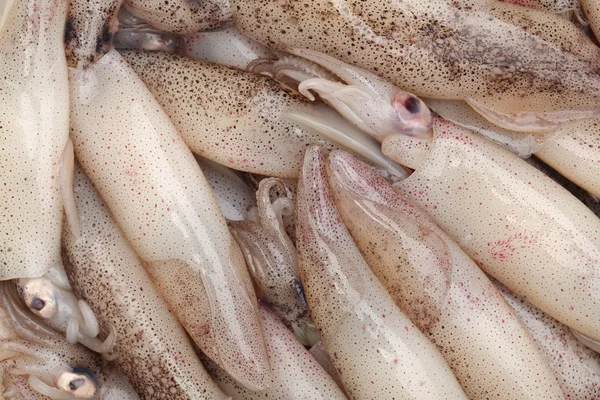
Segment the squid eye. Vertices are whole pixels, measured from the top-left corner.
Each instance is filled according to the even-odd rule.
[[[42,278],[37,279],[33,279],[26,283],[23,288],[23,295],[25,302],[32,312],[44,318],[51,318],[58,312],[57,294],[53,284],[47,280]]]
[[[405,102],[404,106],[410,113],[415,114],[419,112],[421,108],[420,105],[420,100],[414,97],[409,97]]]
[[[57,388],[65,392],[72,394],[74,397],[84,399],[90,399],[94,397],[98,390],[98,385],[93,376],[93,373],[86,368],[78,367],[69,372],[65,372],[60,375],[57,381]]]

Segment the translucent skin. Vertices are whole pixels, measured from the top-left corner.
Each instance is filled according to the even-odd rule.
[[[571,124],[549,135],[545,140],[543,146],[534,154],[539,158],[566,177],[596,197],[600,198],[600,156],[600,120],[594,119]]]
[[[491,143],[472,132],[442,120],[435,120],[434,125],[434,138],[430,152],[423,162],[409,178],[397,184],[399,190],[427,211],[446,232],[477,262],[480,267],[510,289],[558,320],[592,338],[600,339],[600,264],[600,220],[585,206],[558,184],[511,153]]]
[[[221,28],[204,32],[198,32],[186,37],[179,50],[184,55],[193,58],[244,70],[250,67],[253,63],[262,59],[276,59],[275,53],[265,46],[244,35],[231,23]]]
[[[10,0],[0,22],[0,68],[3,78],[0,82],[0,157],[2,161],[2,183],[0,191],[0,201],[2,208],[0,215],[0,280],[24,277],[40,277],[51,267],[61,265],[60,250],[60,235],[63,217],[63,210],[59,187],[58,170],[62,153],[68,140],[69,124],[67,68],[63,43],[65,22],[68,2],[64,0],[41,1],[37,0]]]
[[[534,340],[548,361],[548,365],[552,368],[565,396],[570,400],[584,400],[595,399],[600,396],[600,355],[581,344],[571,332],[569,328],[517,296],[501,285],[497,284],[498,288],[510,306],[514,309],[515,313],[529,331]]]
[[[105,200],[128,240],[143,260],[150,263],[179,263],[179,274],[186,277],[184,286],[173,280],[161,281],[163,296],[178,315],[197,312],[210,313],[210,323],[207,327],[212,339],[212,352],[217,362],[242,383],[257,389],[266,388],[269,380],[269,367],[256,310],[256,299],[239,272],[246,269],[242,257],[231,252],[235,245],[212,192],[192,154],[180,138],[175,128],[152,95],[118,52],[112,50],[86,70],[70,69],[71,97],[71,132],[76,154],[83,168]],[[186,320],[181,320],[187,331],[194,337],[197,327],[186,325]],[[209,310],[198,296],[208,298]],[[163,274],[174,273],[165,267]],[[180,302],[187,296],[187,302]]]
[[[498,113],[503,118],[537,126],[560,124],[570,120],[597,115],[600,78],[596,72],[598,58],[591,59],[579,55],[579,51],[568,52],[563,46],[550,38],[557,31],[574,31],[570,22],[551,15],[554,22],[539,25],[546,33],[540,34],[524,29],[518,20],[523,14],[532,19],[532,24],[538,23],[537,14],[545,18],[549,15],[517,7],[496,13],[485,10],[458,9],[452,1],[397,1],[301,0],[297,1],[235,0],[232,4],[234,21],[241,31],[266,45],[284,50],[288,48],[308,48],[323,52],[376,73],[398,86],[419,96],[453,99],[474,99],[486,110]],[[585,48],[593,48],[582,33],[573,33]]]
[[[230,169],[200,156],[195,156],[201,168],[204,175],[211,187],[224,217],[228,220],[244,220],[247,216],[248,212],[251,208],[256,206],[256,196],[254,191],[242,180],[240,176]]]
[[[532,153],[566,177],[595,196],[600,198],[600,184],[596,178],[600,173],[600,119],[592,119],[575,122],[545,135],[531,134],[510,131],[492,124],[479,115],[463,101],[450,100],[428,99],[427,104],[445,119],[465,128],[473,130],[513,152],[521,157],[529,157]],[[391,158],[396,158],[383,148],[382,152]],[[401,151],[399,146],[397,151]]]
[[[230,221],[229,225],[232,233],[241,248],[260,299],[268,303],[270,307],[282,320],[285,325],[295,333],[301,343],[307,347],[319,340],[312,322],[300,280],[298,276],[297,253],[296,249],[285,231],[282,219],[283,214],[293,214],[294,210],[293,200],[288,195],[287,190],[282,181],[276,178],[268,178],[261,181],[256,195],[258,212],[255,220]],[[272,203],[270,196],[271,189],[279,189],[283,192],[279,198]]]
[[[274,314],[262,306],[260,312],[260,317],[271,367],[272,383],[268,390],[259,392],[249,390],[232,380],[227,374],[217,367],[209,368],[221,388],[235,400],[253,400],[258,398],[296,400],[313,400],[321,399],[342,400],[347,398],[333,380],[289,330],[282,323]]]
[[[123,51],[124,57],[147,85],[173,120],[186,143],[195,153],[231,168],[266,175],[291,178],[297,176],[304,149],[310,144],[328,145],[323,139],[292,122],[285,121],[282,116],[286,108],[307,108],[311,106],[299,96],[291,96],[283,91],[278,84],[266,77],[179,56],[156,53]],[[205,83],[200,86],[196,81]]]
[[[92,384],[97,390],[105,384],[107,373],[111,367],[107,367],[99,355],[80,345],[67,343],[62,335],[52,334],[37,335],[34,340],[30,340],[24,336],[40,332],[24,332],[14,325],[8,315],[3,303],[0,306],[0,393],[13,387],[16,392],[15,399],[49,399],[30,386],[28,379],[34,377],[42,380],[45,384],[68,398],[68,393],[57,388],[58,379],[62,374],[72,372],[74,367],[84,369],[89,377],[87,384]],[[33,314],[30,326],[39,326],[40,322]]]
[[[117,362],[140,394],[144,396],[174,399],[196,399],[199,395],[206,399],[226,399],[225,395],[219,390],[199,361],[184,330],[161,297],[144,269],[144,265],[129,244],[97,191],[81,169],[76,169],[75,190],[76,202],[82,224],[82,234],[77,241],[67,229],[62,230],[66,257],[69,261],[66,268],[75,288],[88,302],[104,327],[111,325],[117,330],[117,341],[114,352]]]
[[[393,189],[391,185],[374,170],[348,153],[336,151],[329,156],[328,175],[338,210],[366,261],[399,306],[408,315],[418,328],[436,344],[453,370],[469,399],[563,399],[563,394],[543,355],[500,294],[482,271],[435,223],[427,214]]]
[[[365,262],[338,214],[327,180],[324,156],[316,145],[308,148],[299,182],[296,213],[297,221],[297,245],[299,253],[299,266],[310,310],[324,346],[330,355],[349,396],[355,399],[466,399],[462,389],[438,350],[410,321],[399,309]]]

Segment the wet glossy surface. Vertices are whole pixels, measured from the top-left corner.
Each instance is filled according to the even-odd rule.
[[[269,311],[263,306],[260,311],[261,324],[266,340],[267,349],[271,366],[272,380],[270,389],[258,392],[251,391],[236,383],[220,369],[212,369],[211,372],[223,390],[235,400],[274,399],[299,400],[312,400],[323,399],[342,400],[347,398],[327,373],[303,346],[298,342],[296,338],[273,313]]]
[[[455,399],[466,398],[454,376],[436,348],[397,307],[365,262],[340,218],[334,204],[332,194],[327,182],[324,156],[317,147],[311,147],[307,151],[298,190],[297,211],[297,244],[300,255],[299,263],[309,307],[323,343],[329,353],[350,397],[360,399],[383,398],[412,399]]]
[[[495,287],[477,266],[435,223],[427,214],[393,189],[391,185],[371,168],[347,153],[336,151],[329,156],[329,178],[340,214],[367,262],[399,306],[425,335],[439,348],[470,399],[562,399],[563,395],[545,359]]]
[[[76,154],[83,168],[105,200],[126,236],[140,257],[148,262],[178,260],[184,263],[187,286],[171,281],[162,283],[169,286],[163,293],[171,301],[189,295],[188,303],[174,311],[184,313],[195,309],[195,292],[184,292],[191,288],[203,288],[210,307],[211,321],[209,329],[218,357],[217,361],[238,379],[251,387],[263,388],[268,379],[268,364],[256,313],[254,297],[240,278],[234,263],[243,262],[231,254],[232,239],[218,205],[198,165],[156,100],[117,52],[113,50],[86,71],[70,69],[71,91],[71,132]],[[188,332],[193,333],[192,327],[186,326]]]
[[[60,255],[60,236],[63,214],[58,175],[59,164],[68,136],[68,93],[67,70],[63,42],[65,22],[68,2],[64,0],[41,1],[31,0],[27,1],[12,1],[2,18],[0,30],[0,70],[2,77],[0,84],[0,157],[2,161],[0,229],[0,279],[41,276],[51,267],[61,264]]]
[[[235,0],[233,4],[235,22],[242,32],[265,44],[278,48],[310,48],[370,70],[397,85],[420,96],[453,99],[473,98],[492,119],[511,127],[526,126],[530,129],[542,129],[569,120],[598,114],[600,79],[595,72],[600,62],[600,53],[586,36],[568,21],[557,16],[495,2],[489,9],[460,9],[455,2],[445,1],[425,2],[414,0],[400,2],[395,0],[354,2],[349,0],[276,2],[268,0]],[[524,15],[536,29],[522,29]]]
[[[66,267],[77,290],[90,304],[103,327],[111,325],[117,330],[117,341],[114,351],[116,360],[135,386],[138,392],[149,397],[176,399],[196,399],[200,395],[207,399],[225,399],[226,397],[216,386],[198,359],[190,341],[175,316],[171,313],[155,288],[142,263],[123,235],[107,206],[81,169],[77,169],[75,180],[75,196],[82,223],[82,235],[77,241],[65,229],[63,233],[66,256],[70,263]]]
[[[398,183],[399,190],[426,210],[472,258],[476,260],[483,270],[558,320],[594,338],[600,338],[600,277],[598,272],[600,267],[600,220],[585,206],[559,185],[517,157],[469,131],[441,120],[434,122],[434,139],[431,151],[419,168],[406,180]]]

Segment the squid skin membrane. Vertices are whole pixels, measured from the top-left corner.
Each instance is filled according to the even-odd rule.
[[[600,156],[600,119],[593,119],[575,123],[549,134],[541,148],[534,154],[539,158],[564,176],[594,196],[600,198]]]
[[[252,400],[261,398],[295,400],[320,399],[343,400],[347,398],[335,382],[296,338],[271,311],[261,305],[260,314],[261,323],[265,338],[271,366],[272,384],[269,390],[263,391],[251,391],[235,382],[223,371],[214,365],[209,364],[209,369],[221,388],[234,400]]]
[[[566,398],[576,400],[585,400],[598,398],[600,394],[600,355],[582,345],[567,327],[529,303],[515,295],[502,285],[495,281],[496,286],[524,325],[548,361],[549,365],[553,370]]]
[[[297,223],[297,243],[301,276],[310,310],[322,342],[339,374],[350,398],[359,399],[385,398],[408,399],[467,399],[448,365],[435,347],[400,310],[365,262],[338,214],[327,180],[325,157],[317,145],[307,149],[299,182],[296,213]]]
[[[0,21],[0,69],[2,76],[0,83],[0,155],[3,161],[2,182],[0,189],[0,201],[2,208],[0,215],[0,280],[40,277],[52,267],[62,267],[60,255],[60,233],[63,221],[63,204],[61,198],[59,173],[60,161],[68,139],[69,125],[67,67],[63,43],[68,1],[9,0]]]
[[[512,130],[539,132],[550,131],[568,122],[599,116],[600,76],[597,72],[600,59],[596,48],[593,56],[578,48],[566,49],[564,44],[555,38],[555,33],[564,31],[573,36],[580,47],[594,50],[593,43],[570,22],[559,17],[497,2],[498,13],[482,9],[459,9],[450,1],[423,2],[416,0],[397,2],[365,1],[358,3],[347,0],[289,1],[251,0],[233,0],[233,19],[240,31],[266,45],[283,51],[305,48],[318,51],[378,74],[395,85],[422,97],[468,100],[477,111],[496,124]],[[524,15],[545,29],[539,34],[523,27],[519,20]],[[553,23],[543,22],[552,17]]]
[[[195,33],[184,38],[184,42],[180,47],[179,52],[188,57],[222,65],[243,70],[249,70],[254,65],[264,60],[271,60],[277,58],[276,53],[267,47],[244,35],[232,24],[228,24],[220,28],[209,31]]]
[[[177,34],[192,34],[200,31],[213,29],[218,27],[230,20],[231,16],[230,6],[228,0],[170,0],[166,2],[162,0],[125,0],[124,7],[135,16],[147,22],[158,29]]]
[[[544,357],[496,288],[479,268],[442,230],[428,215],[399,193],[373,169],[346,152],[334,151],[329,155],[328,172],[329,180],[340,215],[368,264],[394,299],[399,308],[405,312],[422,332],[436,344],[455,374],[469,399],[563,399],[562,391]]]
[[[282,178],[296,178],[305,148],[311,144],[320,144],[330,149],[337,145],[346,148],[398,176],[406,176],[405,171],[382,154],[378,143],[368,135],[352,125],[332,109],[324,104],[311,104],[300,96],[293,95],[283,90],[278,84],[268,77],[180,56],[156,52],[122,51],[123,56],[152,92],[176,126],[183,139],[193,152],[227,167],[243,171]]]
[[[211,189],[192,154],[179,137],[176,129],[153,96],[117,51],[111,50],[97,62],[85,70],[70,69],[71,105],[71,134],[77,158],[106,203],[137,254],[148,264],[162,264],[150,275],[161,277],[177,274],[185,279],[155,281],[163,296],[193,339],[202,348],[206,348],[204,340],[196,335],[200,332],[208,333],[210,344],[208,351],[216,362],[241,383],[253,389],[263,389],[269,386],[268,360],[258,320],[255,295],[240,273],[246,269],[242,256],[235,253],[237,246],[228,229]],[[210,315],[209,323],[193,327],[187,317],[199,313]],[[175,271],[169,268],[175,264],[179,268]]]
[[[473,130],[523,158],[528,158],[532,153],[567,178],[596,197],[600,197],[600,184],[597,178],[600,174],[600,119],[591,119],[572,123],[546,135],[530,134],[506,130],[492,124],[476,113],[464,101],[428,99],[427,104],[437,113],[445,119],[465,128]],[[396,137],[390,140],[395,142],[403,140]],[[388,150],[382,150],[384,154],[393,147],[388,145]]]
[[[114,356],[117,362],[141,395],[149,397],[176,399],[226,399],[225,395],[221,392],[197,358],[188,337],[176,318],[169,310],[144,269],[144,265],[129,244],[97,191],[81,169],[77,167],[75,181],[76,202],[82,221],[82,235],[77,241],[67,229],[63,230],[64,253],[69,262],[66,267],[75,288],[88,302],[103,325],[109,324],[115,327],[117,334]]]
[[[431,150],[409,178],[396,184],[397,189],[427,212],[478,264],[484,271],[495,278],[511,290],[561,322],[593,339],[600,340],[600,308],[596,306],[600,299],[600,220],[576,198],[555,182],[514,155],[470,131],[439,119],[434,122],[434,134]]]

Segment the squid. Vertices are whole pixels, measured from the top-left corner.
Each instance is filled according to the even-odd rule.
[[[294,1],[234,0],[232,4],[234,22],[243,33],[270,47],[285,51],[303,48],[319,51],[377,74],[394,84],[422,97],[466,100],[475,110],[494,123],[511,130],[541,132],[554,130],[568,122],[598,116],[600,77],[596,71],[600,60],[598,52],[588,38],[569,22],[557,16],[497,3],[497,11],[459,9],[450,1],[419,2],[415,0],[400,2],[385,2],[373,1],[356,3],[345,0]],[[558,30],[578,39],[569,52],[551,36]],[[540,33],[524,29],[518,20],[524,15],[547,28]],[[594,49],[591,57],[584,49]],[[553,17],[553,23],[543,22]]]
[[[366,261],[401,309],[422,332],[436,344],[455,374],[469,399],[563,399],[562,391],[542,354],[496,288],[479,268],[437,225],[427,214],[394,190],[391,184],[370,167],[346,152],[336,151],[329,155],[327,170],[330,184],[339,213]]]
[[[297,340],[274,314],[262,306],[260,312],[261,324],[265,338],[271,366],[272,384],[268,390],[259,392],[249,390],[235,382],[223,371],[214,365],[209,364],[209,369],[221,388],[234,400],[251,400],[261,398],[295,400],[329,399],[334,400],[346,399],[345,395],[333,380],[311,355]]]
[[[124,7],[131,13],[142,20],[147,22],[156,28],[165,31],[177,34],[192,34],[197,32],[216,28],[227,22],[231,19],[231,12],[230,5],[228,0],[199,0],[195,1],[183,0],[173,0],[166,2],[162,0],[125,0]]]
[[[0,257],[3,266],[0,280],[18,279],[19,293],[29,309],[55,328],[66,334],[68,343],[81,342],[95,351],[104,352],[110,349],[110,338],[102,344],[96,337],[99,333],[96,319],[85,302],[77,299],[72,292],[62,264],[59,233],[63,224],[63,204],[69,228],[77,236],[80,230],[72,194],[73,148],[68,136],[68,92],[67,67],[63,42],[68,3],[64,1],[46,2],[40,5],[38,1],[11,0],[0,24],[0,62],[5,70],[5,78],[0,85],[2,96],[0,108],[2,137],[2,155],[5,184],[0,192],[4,205],[0,230],[2,238]]]
[[[332,192],[328,185],[324,153],[316,146],[312,146],[307,149],[299,181],[296,209],[297,229],[297,243],[301,276],[310,310],[322,342],[338,372],[349,397],[356,399],[388,398],[409,399],[463,399],[467,398],[439,351],[399,309],[365,262],[336,210]]]
[[[309,144],[320,144],[329,149],[337,144],[356,152],[383,169],[400,176],[406,176],[404,170],[381,154],[380,146],[371,138],[348,123],[340,116],[324,104],[310,104],[300,97],[288,93],[269,78],[251,73],[170,54],[128,50],[121,53],[159,101],[192,151],[225,166],[238,170],[283,178],[297,178],[304,150]]]
[[[198,359],[184,330],[162,299],[145,270],[143,265],[117,225],[108,208],[90,181],[80,169],[76,167],[75,178],[75,199],[82,226],[81,236],[77,240],[67,229],[63,229],[63,240],[65,257],[69,262],[65,265],[70,278],[77,290],[89,303],[103,325],[113,325],[118,335],[114,350],[115,359],[140,394],[146,398],[195,399],[201,396],[206,399],[225,399],[226,397],[218,388]]]
[[[140,398],[128,379],[119,368],[113,368],[113,369],[108,376],[105,384],[101,389],[101,395],[103,400],[140,400]]]
[[[0,375],[3,398],[15,398],[88,399],[97,398],[106,379],[106,371],[99,356],[82,346],[69,344],[61,336],[50,330],[34,315],[30,314],[22,318],[15,311],[14,304],[6,301],[11,295],[7,282],[3,282],[0,291],[1,304],[0,311]]]
[[[228,225],[241,248],[253,279],[258,290],[258,296],[270,306],[288,328],[292,330],[301,343],[306,346],[311,346],[319,340],[307,306],[301,281],[298,277],[297,256],[296,249],[285,231],[282,216],[294,214],[294,205],[290,195],[284,195],[271,203],[270,193],[273,188],[277,186],[283,187],[282,193],[286,191],[285,185],[278,178],[268,178],[261,181],[256,195],[258,206],[256,220],[232,221]]]
[[[43,2],[36,0],[9,0],[0,23],[0,62],[3,78],[0,83],[0,132],[3,186],[0,190],[1,213],[0,218],[0,261],[2,265],[0,280],[40,277],[54,267],[61,267],[60,246],[60,236],[63,220],[63,195],[68,196],[68,189],[61,178],[68,177],[68,157],[62,157],[68,142],[69,122],[67,69],[63,41],[68,2],[64,0]]]
[[[472,111],[468,105],[461,101],[455,101],[427,99],[426,103],[436,112],[446,119],[456,124],[479,133],[506,148],[521,157],[529,157],[532,153],[567,178],[596,197],[600,197],[600,185],[596,178],[600,173],[600,143],[598,137],[600,130],[600,119],[593,119],[580,121],[543,136],[539,135],[527,135],[506,130],[493,125]]]
[[[432,121],[431,113],[423,101],[414,95],[397,87],[370,71],[347,64],[323,53],[307,49],[292,49],[294,55],[309,60],[309,64],[301,62],[296,58],[284,57],[272,64],[273,74],[276,80],[288,79],[298,81],[297,90],[311,101],[315,100],[313,92],[358,128],[379,141],[388,136],[396,134],[402,134],[414,136],[422,136],[430,130]],[[340,77],[344,82],[336,82],[334,77]],[[320,72],[319,67],[325,70]]]
[[[83,169],[100,193],[135,251],[146,264],[158,289],[193,339],[210,357],[241,383],[253,390],[266,389],[269,384],[269,366],[257,314],[256,300],[241,252],[231,235],[210,187],[192,154],[180,138],[175,127],[143,83],[116,50],[111,50],[87,69],[70,69],[71,135],[77,157]]]
[[[576,400],[584,400],[598,398],[600,394],[600,355],[581,344],[566,326],[562,324],[527,302],[512,293],[505,287],[497,282],[494,282],[501,293],[530,333],[539,348],[543,353],[554,372],[566,398]]]
[[[595,305],[600,300],[599,249],[600,220],[584,205],[558,184],[508,151],[503,149],[472,132],[446,121],[434,120],[434,136],[429,148],[410,177],[395,184],[397,189],[427,212],[478,264],[483,270],[534,305],[566,325],[595,340],[600,339],[600,309]],[[411,158],[412,149],[404,147],[391,137],[383,151],[400,163],[406,158]]]

